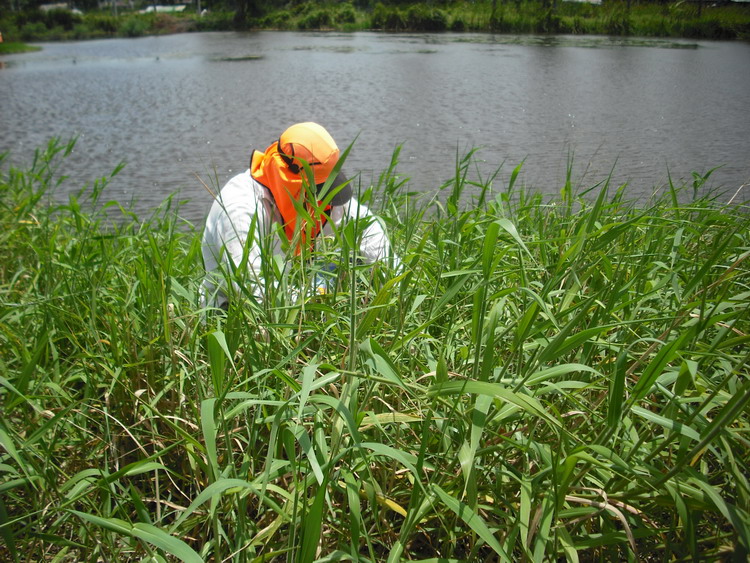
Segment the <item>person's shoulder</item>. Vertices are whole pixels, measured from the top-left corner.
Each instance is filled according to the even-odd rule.
[[[244,172],[236,175],[229,179],[220,191],[220,199],[226,203],[229,201],[238,200],[257,199],[259,190],[258,183],[252,177],[248,170]]]
[[[248,169],[244,172],[237,174],[229,179],[225,184],[221,191],[222,193],[226,191],[230,191],[234,189],[240,188],[244,188],[246,189],[251,186],[255,182]]]

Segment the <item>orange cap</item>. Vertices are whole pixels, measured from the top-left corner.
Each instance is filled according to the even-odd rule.
[[[316,184],[325,182],[338,161],[340,152],[335,142],[327,130],[318,124],[311,122],[306,122],[293,125],[284,131],[280,137],[278,145],[278,150],[284,161],[293,169],[302,170],[304,160],[313,170]]]
[[[285,229],[291,241],[297,214],[292,200],[301,200],[304,174],[303,162],[310,166],[313,173],[316,186],[310,186],[319,191],[331,174],[339,159],[340,152],[331,135],[320,125],[310,122],[294,124],[284,131],[277,142],[270,145],[264,152],[254,151],[251,159],[250,172],[253,178],[269,189],[282,216]],[[330,189],[333,190],[344,184],[330,202],[331,206],[345,204],[352,196],[352,191],[345,176],[339,173],[333,181]]]

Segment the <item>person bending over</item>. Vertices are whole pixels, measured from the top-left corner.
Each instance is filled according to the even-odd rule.
[[[263,152],[254,150],[248,170],[230,179],[215,199],[207,216],[202,241],[202,252],[206,274],[201,287],[201,305],[227,309],[231,294],[238,295],[242,290],[235,281],[232,289],[228,288],[226,279],[247,279],[245,286],[256,299],[263,300],[265,293],[263,260],[273,255],[281,255],[285,258],[312,249],[317,235],[330,235],[346,221],[356,219],[364,224],[359,243],[359,258],[366,263],[390,260],[395,268],[400,262],[393,254],[382,222],[353,197],[351,185],[345,175],[337,168],[340,152],[331,135],[319,124],[308,122],[292,125]]]

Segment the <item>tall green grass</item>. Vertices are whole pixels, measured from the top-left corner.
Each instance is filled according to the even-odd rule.
[[[628,202],[627,186],[598,185],[576,194],[568,181],[556,199],[516,186],[517,168],[503,189],[469,176],[473,154],[457,161],[455,177],[431,201],[417,199],[397,172],[398,151],[375,187],[361,194],[384,218],[404,269],[368,268],[353,260],[358,225],[341,230],[339,245],[326,240],[326,251],[341,264],[336,287],[326,295],[294,296],[284,289],[309,282],[315,265],[269,266],[277,281],[265,303],[235,303],[225,314],[199,310],[197,292],[202,275],[199,232],[179,219],[179,204],[171,199],[146,218],[105,200],[107,177],[63,202],[53,197],[70,144],[49,143],[23,171],[2,161],[0,316],[0,558],[11,561],[321,561],[638,560],[746,559],[750,545],[749,438],[750,231],[747,211],[669,185],[650,202]]]

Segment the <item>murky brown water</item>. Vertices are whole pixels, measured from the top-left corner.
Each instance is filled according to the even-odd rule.
[[[210,199],[195,175],[217,185],[246,166],[252,148],[264,149],[288,124],[315,119],[327,127],[342,147],[357,139],[346,168],[369,182],[387,168],[394,146],[403,144],[399,172],[411,178],[411,189],[432,193],[454,173],[456,156],[478,146],[481,160],[477,173],[486,176],[505,162],[494,185],[500,191],[515,166],[524,159],[522,182],[546,193],[558,193],[572,158],[574,182],[586,188],[597,184],[613,169],[615,182],[629,181],[631,197],[647,194],[666,182],[668,172],[677,180],[722,164],[711,183],[732,192],[750,180],[750,111],[748,107],[750,46],[746,43],[614,39],[601,37],[520,37],[465,34],[409,35],[405,34],[260,32],[256,33],[203,33],[121,40],[44,44],[42,52],[2,57],[0,72],[0,151],[10,150],[14,161],[24,159],[52,136],[79,137],[76,151],[65,167],[71,189],[108,173],[123,159],[128,164],[111,184],[108,195],[123,202],[137,200],[139,210],[148,210],[175,190],[191,200],[183,212],[189,220],[200,224]]]

